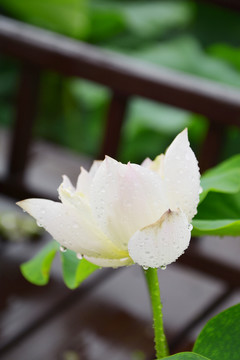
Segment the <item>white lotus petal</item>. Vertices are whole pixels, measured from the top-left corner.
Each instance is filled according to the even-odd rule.
[[[105,259],[97,257],[91,257],[85,256],[84,258],[90,262],[101,267],[111,267],[115,268],[119,267],[132,265],[133,263],[132,259],[129,257],[118,259]]]
[[[156,221],[169,207],[165,197],[164,184],[159,175],[148,169],[135,164],[124,165],[108,157],[107,157],[100,166],[93,180],[90,192],[90,202],[92,210],[100,227],[107,236],[121,249],[126,250],[130,237],[139,229],[147,225]]]
[[[92,180],[94,177],[98,169],[102,162],[102,161],[95,160],[92,165],[89,171],[85,170],[82,166],[81,169],[79,170],[81,170],[80,174],[78,177],[76,188],[76,191],[83,194],[88,197],[89,195],[89,191],[91,184]]]
[[[158,173],[161,177],[162,178],[164,178],[164,167],[165,155],[163,154],[159,154],[161,155],[158,155],[155,159],[150,165],[150,169]]]
[[[149,158],[146,158],[141,164],[142,167],[150,168],[151,165],[153,161]]]
[[[77,181],[76,190],[79,193],[84,194],[88,197],[90,185],[92,180],[90,175],[89,174],[85,169],[81,167],[81,171]]]
[[[96,242],[98,247],[100,246],[99,242],[101,242],[101,247],[104,252],[104,257],[108,253],[114,255],[114,253],[119,255],[116,257],[126,256],[128,252],[123,252],[122,250],[117,248],[116,245],[109,240],[102,231],[97,224],[95,218],[93,217],[92,210],[90,207],[88,199],[86,198],[84,194],[76,193],[71,193],[65,188],[63,182],[58,189],[61,200],[65,208],[68,212],[70,217],[72,213],[80,220],[78,220],[84,228],[88,233],[92,234],[92,240],[90,244],[88,239],[88,244],[94,247],[96,246]]]
[[[95,160],[92,165],[89,171],[89,173],[92,178],[94,177],[98,169],[102,163],[104,161],[100,160]]]
[[[128,248],[129,250],[129,254],[133,260],[135,262],[142,266],[156,268],[167,265],[175,261],[184,251],[188,247],[191,235],[190,229],[187,218],[184,213],[179,210],[177,212],[168,210],[158,221],[136,232],[130,239]]]
[[[196,211],[199,200],[200,182],[200,176],[198,163],[194,154],[189,145],[187,130],[186,129],[178,135],[169,147],[166,152],[164,160],[164,179],[166,183],[170,204],[170,208],[174,210],[180,207],[187,216],[190,223],[197,211]]]
[[[69,176],[63,175],[63,179],[62,186],[70,192],[72,193],[76,190],[75,189],[70,180],[68,177]]]
[[[63,246],[78,253],[84,254],[95,257],[96,256],[120,258],[127,255],[125,253],[121,253],[116,250],[115,246],[111,245],[101,232],[93,226],[88,226],[88,225],[77,211],[72,207],[67,207],[60,203],[42,199],[29,199],[16,203],[37,220],[38,224],[42,226],[51,234],[53,238]]]

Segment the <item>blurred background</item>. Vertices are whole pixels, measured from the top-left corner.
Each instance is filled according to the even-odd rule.
[[[240,19],[239,13],[202,2],[180,0],[174,1],[94,0],[47,0],[39,1],[21,0],[0,0],[1,14],[93,44],[102,49],[108,49],[141,60],[150,65],[165,67],[238,88],[240,87],[240,51],[239,47]],[[108,89],[91,82],[74,78],[66,78],[54,72],[45,72],[41,77],[41,90],[34,132],[36,137],[48,140],[79,153],[84,153],[96,158],[102,139],[105,119],[110,97]],[[203,138],[208,125],[206,119],[200,116],[142,99],[135,98],[130,101],[122,134],[119,152],[119,160],[141,162],[146,156],[153,157],[163,151],[172,139],[182,129],[188,126],[191,140],[195,150]],[[14,117],[14,100],[19,73],[19,63],[1,55],[0,62],[0,123],[2,127],[10,127]],[[222,150],[221,159],[226,158],[239,151],[240,130],[230,127],[228,131],[228,140]]]
[[[145,285],[139,268],[133,267],[94,276],[84,286],[73,292],[65,288],[62,282],[59,261],[54,263],[50,284],[43,288],[38,288],[26,282],[19,271],[19,264],[30,258],[51,238],[29,218],[16,209],[15,201],[22,199],[26,191],[13,198],[7,197],[2,187],[0,206],[0,278],[1,282],[0,299],[0,357],[4,360],[41,360],[101,360],[108,358],[115,360],[149,360],[153,358],[151,316]],[[234,91],[240,90],[240,11],[219,6],[210,1],[169,0],[165,1],[125,0],[0,0],[0,14],[92,45],[98,49],[111,51],[142,63],[147,67],[173,70],[180,73],[211,81],[220,87],[226,86]],[[111,89],[80,78],[66,77],[56,72],[44,70],[40,75],[40,86],[33,132],[34,141],[29,155],[25,183],[37,192],[45,193],[56,199],[56,190],[61,181],[61,174],[67,174],[75,182],[81,165],[89,167],[93,158],[99,157],[106,127],[106,121],[112,96]],[[239,302],[240,292],[234,293],[224,282],[176,263],[160,274],[165,319],[168,335],[174,350],[190,350],[193,341],[207,317],[232,304]],[[146,157],[153,158],[163,152],[181,130],[188,126],[191,145],[198,157],[209,130],[209,120],[203,116],[163,104],[134,96],[130,98],[122,128],[117,157],[120,161],[141,163]],[[16,112],[17,96],[21,75],[22,63],[0,52],[0,175],[5,175]],[[240,239],[230,239],[219,246],[219,239],[213,238],[209,241],[204,237],[198,250],[202,254],[221,261],[226,265],[239,267]],[[240,127],[231,125],[224,128],[224,142],[218,144],[218,162],[240,152]]]

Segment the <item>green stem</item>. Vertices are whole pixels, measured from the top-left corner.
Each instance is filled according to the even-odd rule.
[[[164,330],[163,322],[162,307],[160,295],[160,291],[157,272],[157,269],[153,268],[148,269],[144,271],[149,291],[152,306],[153,318],[154,335],[155,347],[157,359],[161,359],[168,356],[169,354],[167,342]]]

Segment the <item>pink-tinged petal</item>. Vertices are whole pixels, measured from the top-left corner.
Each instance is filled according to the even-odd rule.
[[[90,202],[93,213],[99,225],[105,234],[121,249],[127,250],[129,238],[138,230],[147,225],[156,221],[169,207],[165,197],[164,184],[159,175],[148,169],[135,164],[131,164],[125,165],[107,157],[100,166],[93,180],[90,195]]]
[[[37,223],[42,226],[51,234],[53,238],[63,246],[76,252],[90,256],[122,258],[126,254],[119,253],[116,249],[100,231],[91,224],[91,227],[72,206],[64,206],[63,204],[43,199],[29,199],[16,203],[37,220]]]
[[[199,201],[200,183],[200,174],[197,160],[190,146],[188,139],[187,129],[184,129],[174,140],[167,150],[164,159],[164,177],[170,202],[170,208],[174,210],[180,207],[187,216],[190,223],[197,210],[197,206]]]
[[[129,257],[118,259],[106,259],[95,257],[96,258],[92,257],[85,256],[84,258],[90,262],[101,267],[110,267],[115,268],[124,266],[128,266],[133,264],[133,260]]]
[[[182,255],[185,250],[188,246],[190,241],[191,233],[187,218],[184,213],[179,210],[177,211],[172,211],[168,210],[158,221],[136,232],[131,238],[129,242],[129,254],[135,263],[137,263],[142,266],[156,268],[163,267],[177,260],[178,257]]]

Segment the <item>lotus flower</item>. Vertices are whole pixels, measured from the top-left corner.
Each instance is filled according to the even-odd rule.
[[[72,250],[94,264],[104,267],[118,267],[135,263],[145,267],[150,267],[154,268],[163,267],[175,261],[185,250],[189,245],[191,234],[191,221],[196,212],[199,200],[200,186],[200,175],[196,158],[189,145],[186,128],[175,139],[164,154],[160,155],[153,161],[147,159],[140,165],[129,163],[123,164],[107,156],[104,161],[95,161],[88,173],[83,167],[74,188],[67,176],[63,176],[63,181],[58,190],[61,202],[55,202],[44,199],[30,199],[19,202],[18,205],[35,218],[40,226],[44,227],[62,247]]]

